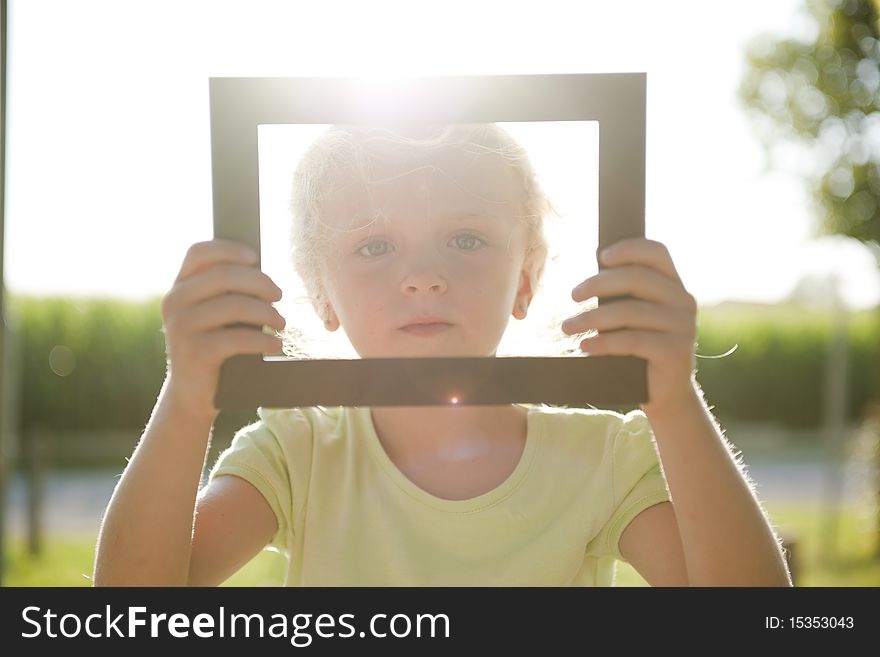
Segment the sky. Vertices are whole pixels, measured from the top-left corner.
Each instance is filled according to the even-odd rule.
[[[731,299],[768,302],[782,301],[804,276],[837,275],[843,300],[854,310],[880,304],[880,280],[874,258],[865,246],[844,237],[816,238],[806,189],[794,174],[764,169],[761,148],[736,97],[747,41],[759,33],[808,36],[814,28],[803,14],[803,0],[744,0],[726,5],[708,20],[704,2],[495,2],[340,2],[161,0],[145,2],[9,0],[8,159],[5,271],[7,289],[14,294],[110,295],[137,298],[162,294],[170,288],[189,245],[212,238],[211,176],[208,78],[226,76],[411,76],[489,74],[640,72],[647,73],[646,236],[667,245],[686,288],[704,305]]]

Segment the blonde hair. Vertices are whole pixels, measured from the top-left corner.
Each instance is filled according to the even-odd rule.
[[[321,266],[326,247],[332,242],[330,223],[324,220],[323,201],[353,181],[362,182],[369,188],[375,166],[383,164],[392,148],[396,158],[409,154],[415,162],[419,156],[439,148],[456,148],[473,155],[493,155],[512,170],[515,182],[522,193],[520,204],[521,212],[512,218],[525,222],[527,232],[524,267],[531,274],[534,292],[540,283],[548,253],[547,240],[544,231],[544,220],[552,214],[558,214],[540,185],[526,150],[501,127],[493,123],[481,124],[374,126],[352,125],[334,125],[325,131],[307,149],[295,170],[290,207],[292,216],[290,257],[295,270],[301,279],[315,309],[319,309],[328,303],[321,276]]]

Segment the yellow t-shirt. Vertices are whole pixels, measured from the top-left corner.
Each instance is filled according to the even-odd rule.
[[[391,461],[377,436],[369,407],[314,407],[278,410],[259,409],[260,420],[237,431],[230,447],[220,455],[209,476],[234,475],[247,480],[263,494],[278,519],[278,530],[269,545],[288,555],[286,586],[612,586],[620,536],[629,522],[645,508],[670,499],[647,417],[639,409],[624,415],[611,411],[525,405],[528,409],[527,436],[522,458],[510,476],[495,489],[468,500],[443,500],[414,485]]]

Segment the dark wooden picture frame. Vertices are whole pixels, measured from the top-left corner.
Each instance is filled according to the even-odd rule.
[[[642,73],[509,75],[418,78],[373,85],[354,78],[211,78],[210,93],[214,237],[240,241],[260,252],[258,125],[273,124],[481,123],[543,121],[597,121],[599,125],[598,250],[623,238],[644,237],[646,75]],[[265,360],[261,355],[242,355],[228,359],[222,367],[215,403],[220,410],[244,410],[256,407],[494,405],[513,403],[540,403],[563,406],[623,406],[647,401],[646,363],[642,358],[619,356],[447,358],[288,359]],[[620,298],[599,299],[600,306]]]

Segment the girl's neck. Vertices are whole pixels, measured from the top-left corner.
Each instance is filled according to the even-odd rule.
[[[393,461],[408,459],[414,456],[429,456],[448,461],[465,460],[475,454],[489,449],[506,440],[520,441],[524,439],[527,427],[527,409],[517,405],[498,406],[473,406],[451,407],[427,406],[411,407],[371,407],[371,414],[376,433],[386,452]]]

